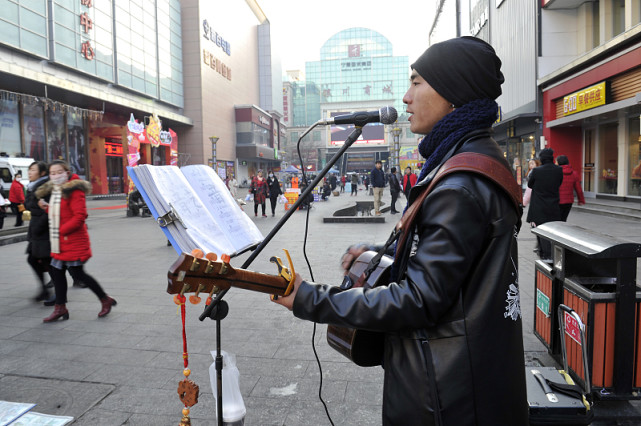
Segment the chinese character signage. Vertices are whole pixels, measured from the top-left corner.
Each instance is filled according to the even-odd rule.
[[[563,116],[566,116],[606,104],[606,83],[605,81],[586,88],[580,91],[565,96],[563,100]]]
[[[351,57],[359,57],[361,56],[360,49],[362,47],[358,44],[353,44],[348,46],[348,56]]]
[[[83,57],[87,60],[91,61],[95,58],[95,54],[94,49],[91,42],[91,34],[90,32],[93,28],[93,21],[87,12],[79,14],[79,21],[81,29],[81,33],[83,37],[88,37],[90,40],[83,39],[81,46],[81,53]],[[80,0],[81,5],[87,8],[92,8],[92,0]]]

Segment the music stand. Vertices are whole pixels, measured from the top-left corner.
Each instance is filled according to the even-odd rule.
[[[247,269],[259,254],[288,220],[291,216],[311,193],[315,187],[329,171],[332,167],[349,147],[358,139],[362,132],[362,126],[356,126],[339,150],[306,188],[293,205],[279,221],[259,245],[253,250],[251,254],[241,267],[243,269]],[[207,305],[198,320],[203,321],[206,317],[216,321],[216,348],[217,354],[215,360],[215,364],[217,383],[217,411],[218,425],[223,426],[222,389],[222,379],[223,359],[221,351],[221,321],[227,316],[229,309],[227,302],[222,299],[228,290],[226,289],[219,292],[209,305]],[[318,123],[316,123],[300,136],[298,144]],[[306,185],[306,177],[303,173],[304,179]]]

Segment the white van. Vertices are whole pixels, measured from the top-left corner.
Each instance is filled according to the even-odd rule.
[[[20,181],[25,187],[29,183],[28,176],[28,167],[35,161],[33,158],[17,157],[0,157],[0,180],[1,188],[4,193],[5,197],[8,197],[10,188],[16,172],[20,171],[22,175],[22,179]]]

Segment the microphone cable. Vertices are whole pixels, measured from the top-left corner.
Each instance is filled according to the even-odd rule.
[[[316,349],[315,340],[317,325],[315,321],[313,324],[312,338],[311,342],[314,355],[318,366],[320,379],[318,395],[319,399],[323,405],[326,415],[331,425],[335,426],[328,409],[328,407],[322,396],[323,380],[323,375],[322,366]],[[311,203],[307,203],[307,209],[306,214],[303,247],[303,255],[309,271],[311,281],[314,282],[314,277],[311,265],[307,255],[306,248],[309,225],[309,216],[311,208]],[[304,136],[316,126],[314,125],[300,137],[297,143],[297,151],[303,177],[303,183],[307,189],[308,182],[303,163],[300,147],[301,142]],[[306,200],[304,200],[303,205],[305,205]]]

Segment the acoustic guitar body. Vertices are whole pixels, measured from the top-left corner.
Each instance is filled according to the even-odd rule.
[[[334,349],[358,365],[363,367],[380,366],[383,359],[384,339],[384,333],[332,325],[328,325],[327,332],[327,342]],[[390,272],[393,259],[387,256],[383,256],[378,266],[371,274],[368,280],[364,282],[359,281],[370,261],[377,253],[372,251],[367,251],[359,256],[352,265],[346,277],[353,283],[353,287],[363,287],[368,288],[388,284]]]

